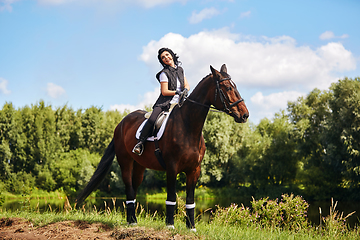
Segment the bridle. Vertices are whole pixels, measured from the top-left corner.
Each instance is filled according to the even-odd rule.
[[[218,109],[220,112],[224,112],[227,114],[232,115],[232,111],[230,109],[242,102],[244,101],[244,99],[240,97],[240,99],[233,103],[229,103],[231,102],[226,98],[226,96],[221,88],[219,84],[224,81],[228,80],[232,81],[230,76],[219,80],[214,80],[216,81],[216,85],[215,98],[214,102],[216,102],[217,98],[217,95],[219,95],[220,100],[223,106],[223,109]],[[188,100],[193,103],[212,109],[216,109],[218,108],[213,107],[213,106],[200,103],[193,100],[189,98],[185,99]],[[233,86],[236,91],[236,88],[234,84],[233,85]]]

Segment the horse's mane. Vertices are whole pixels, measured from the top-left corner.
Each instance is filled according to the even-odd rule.
[[[213,74],[211,73],[210,72],[207,76],[203,77],[203,79],[199,82],[201,82],[207,78],[211,75]]]

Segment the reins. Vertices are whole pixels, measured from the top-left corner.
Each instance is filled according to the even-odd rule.
[[[238,104],[244,101],[244,99],[240,97],[240,99],[233,103],[230,103],[226,97],[224,93],[220,87],[219,84],[220,83],[227,80],[231,80],[231,78],[229,77],[218,80],[216,80],[216,85],[215,98],[214,102],[216,102],[218,91],[219,93],[220,100],[224,107],[222,110],[219,110],[214,107],[213,106],[200,103],[193,100],[188,97],[185,99],[187,100],[198,105],[209,108],[211,112],[224,112],[228,114],[230,114],[232,113],[230,109],[237,105]],[[226,102],[229,106],[228,108],[226,104]]]
[[[224,111],[218,110],[214,107],[210,105],[211,106],[197,102],[187,97],[186,100],[187,100],[198,105],[205,107],[210,108],[210,111],[214,112],[218,112],[220,113]]]

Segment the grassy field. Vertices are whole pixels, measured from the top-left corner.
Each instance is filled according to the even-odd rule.
[[[181,236],[181,239],[360,239],[360,230],[356,227],[352,229],[347,228],[344,222],[344,217],[333,211],[332,215],[328,216],[324,218],[324,224],[321,228],[309,226],[292,230],[280,227],[265,224],[251,223],[240,224],[229,221],[232,216],[228,215],[231,209],[227,208],[222,209],[221,214],[226,214],[208,221],[199,220],[196,225],[197,233],[189,232],[185,225],[183,207],[181,201],[178,207],[178,211],[175,217],[175,230],[170,230],[165,226],[164,219],[155,213],[151,214],[147,213],[140,204],[137,209],[138,223],[136,227],[127,225],[124,212],[116,208],[110,209],[109,207],[103,211],[81,209],[76,210],[67,203],[66,201],[63,212],[47,211],[41,214],[36,208],[19,211],[14,211],[0,210],[0,220],[18,218],[25,219],[31,222],[33,226],[39,228],[56,222],[73,221],[77,221],[86,222],[90,224],[101,223],[116,231],[126,231],[130,232],[139,228],[152,229],[153,232],[148,231],[148,234],[163,234],[168,237]]]

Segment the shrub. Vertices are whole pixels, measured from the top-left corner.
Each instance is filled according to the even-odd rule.
[[[244,206],[243,203],[240,208],[239,206],[235,204],[231,204],[230,207],[226,208],[222,208],[218,206],[217,207],[216,211],[212,214],[212,219],[211,223],[213,224],[238,225],[248,225],[256,222],[256,219],[258,216],[252,214],[249,208]]]
[[[299,196],[284,194],[281,200],[269,200],[269,198],[263,198],[257,201],[255,199],[251,202],[252,208],[244,207],[243,205],[239,206],[235,204],[231,204],[231,206],[227,208],[223,208],[217,207],[216,212],[212,214],[212,223],[217,224],[244,225],[255,224],[264,227],[278,227],[291,230],[298,230],[303,229],[308,226],[307,215],[309,204]]]
[[[324,224],[324,226],[330,236],[339,237],[346,233],[348,229],[348,227],[346,224],[346,219],[355,213],[356,212],[353,212],[344,217],[343,212],[341,212],[341,213],[336,210],[337,202],[334,203],[333,197],[331,200],[330,212],[329,216],[325,217],[321,217],[323,218],[321,219]]]
[[[22,171],[15,173],[11,173],[10,177],[8,181],[8,191],[9,191],[16,194],[25,194],[23,195],[30,194],[30,193],[32,189],[35,184],[35,178],[31,173],[27,173],[23,171]]]
[[[283,215],[283,227],[290,229],[294,229],[297,230],[301,228],[304,228],[308,226],[307,217],[307,213],[309,206],[309,204],[301,197],[292,195],[284,194],[280,203],[279,204],[281,207]]]

